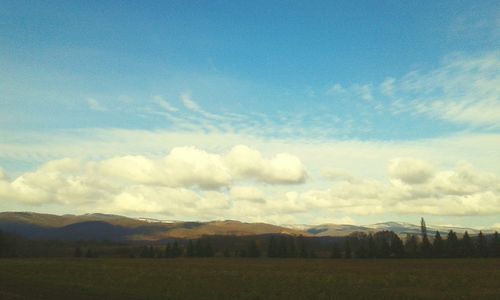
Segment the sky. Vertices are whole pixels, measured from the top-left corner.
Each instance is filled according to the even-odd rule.
[[[234,220],[280,224],[368,224],[387,221],[418,223],[423,216],[429,224],[467,226],[477,228],[500,228],[500,5],[495,1],[66,1],[0,1],[0,211],[30,211],[60,214],[107,213],[172,220]]]

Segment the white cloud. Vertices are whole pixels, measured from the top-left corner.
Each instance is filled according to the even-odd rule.
[[[89,97],[90,98],[86,98],[86,102],[88,106],[91,110],[99,111],[103,112],[109,110],[104,106],[97,100]]]
[[[465,57],[458,55],[448,57],[440,68],[428,72],[414,71],[409,73],[394,84],[398,92],[392,105],[393,112],[397,114],[403,112],[424,115],[432,118],[454,123],[467,125],[475,127],[500,128],[500,78],[498,70],[500,69],[500,53],[499,51],[476,57]]]
[[[337,83],[333,85],[328,89],[327,93],[331,95],[343,94],[346,93],[346,90],[341,84]]]
[[[191,93],[187,92],[185,92],[181,94],[181,100],[186,108],[193,111],[198,112],[202,111],[200,107],[191,97]]]
[[[172,150],[165,158],[153,160],[145,157],[127,156],[101,161],[85,161],[66,159],[49,162],[34,171],[24,173],[12,181],[0,180],[0,199],[4,202],[16,201],[30,205],[41,205],[49,203],[90,211],[103,211],[128,214],[158,214],[178,219],[231,219],[292,223],[301,215],[307,214],[313,222],[355,223],[350,216],[360,216],[384,214],[413,215],[423,214],[449,216],[482,215],[495,215],[500,213],[500,178],[491,173],[477,171],[468,164],[460,162],[452,169],[437,171],[427,163],[412,158],[392,160],[389,169],[390,176],[398,179],[380,180],[368,179],[346,180],[330,183],[328,188],[297,190],[283,189],[282,193],[267,186],[235,184],[234,170],[240,170],[239,176],[248,176],[240,179],[245,181],[264,174],[228,159],[238,151],[230,151],[224,155],[213,154],[191,147],[181,147]],[[272,159],[264,159],[249,148],[243,151],[254,154],[254,160],[272,169]],[[217,172],[222,172],[223,177],[207,183],[208,170],[217,179]],[[201,190],[198,186],[221,187],[215,190]],[[156,178],[150,174],[158,174]]]
[[[401,158],[397,159],[393,159],[388,169],[390,175],[395,178],[401,180],[406,183],[412,184],[416,184],[423,183],[427,181],[433,176],[434,170],[433,166],[428,163],[424,161],[410,158]]]
[[[307,179],[307,174],[303,165],[298,157],[285,153],[280,153],[268,160],[263,158],[260,153],[256,150],[243,145],[237,145],[231,150],[227,157],[227,161],[234,174],[239,177],[251,177],[263,182],[272,183],[290,183],[294,184],[303,182]]]
[[[0,168],[0,181],[5,181],[9,180],[9,178],[7,174],[4,170]]]
[[[373,86],[370,84],[361,85],[355,84],[353,87],[354,92],[358,94],[358,96],[362,99],[366,101],[370,101],[374,99],[373,98],[372,92]]]
[[[389,77],[388,77],[381,83],[380,87],[382,94],[386,95],[387,96],[391,96],[394,94],[395,88],[395,82],[396,82],[395,78]]]
[[[177,112],[178,110],[176,107],[172,106],[169,102],[165,100],[160,96],[159,97],[158,95],[153,97],[154,101],[167,112]]]
[[[230,197],[234,199],[249,200],[247,201],[258,202],[264,202],[265,196],[263,192],[259,189],[255,187],[251,186],[232,186],[230,190]]]

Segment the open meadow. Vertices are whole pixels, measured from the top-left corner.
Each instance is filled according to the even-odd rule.
[[[271,259],[214,258],[188,259],[82,259],[0,259],[0,300],[19,299],[369,299],[500,299],[500,259],[386,260]]]

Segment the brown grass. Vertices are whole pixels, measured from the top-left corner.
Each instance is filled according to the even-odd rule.
[[[0,299],[189,299],[500,299],[500,259],[444,260],[347,260],[250,259],[214,259],[44,259],[0,259]]]

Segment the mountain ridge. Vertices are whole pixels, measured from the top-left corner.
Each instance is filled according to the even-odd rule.
[[[117,240],[121,241],[132,240],[158,240],[176,238],[197,238],[202,236],[221,235],[247,236],[252,235],[275,234],[300,235],[312,237],[339,237],[346,236],[354,232],[371,233],[384,230],[392,231],[400,235],[413,234],[420,235],[420,226],[409,223],[391,221],[366,225],[336,224],[329,223],[317,225],[276,225],[264,223],[252,223],[233,220],[193,221],[184,221],[162,220],[150,218],[134,218],[111,214],[94,213],[79,215],[66,214],[59,215],[29,212],[0,212],[0,229],[29,238],[40,239],[66,239]],[[478,234],[480,230],[472,228],[427,225],[428,235],[433,236],[437,230],[443,233],[453,230],[460,234],[466,231],[473,235]],[[493,233],[494,229],[485,229],[482,233]]]

